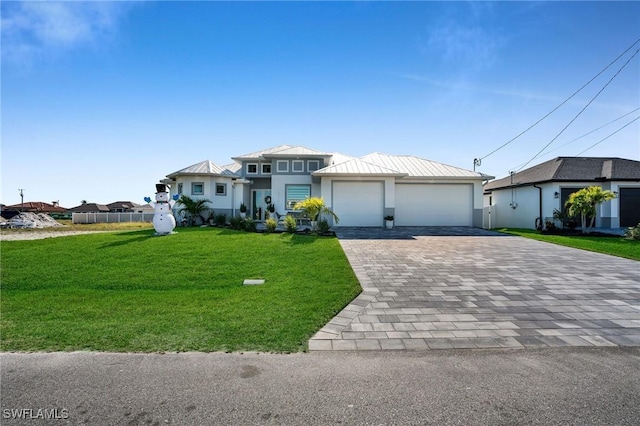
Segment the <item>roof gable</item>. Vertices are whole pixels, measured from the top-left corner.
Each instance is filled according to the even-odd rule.
[[[203,161],[195,164],[167,175],[170,179],[179,175],[204,175],[233,176],[234,172],[218,165],[208,160]]]
[[[234,157],[231,158],[236,161],[241,161],[258,160],[262,159],[264,154],[269,154],[288,149],[293,148],[292,146],[284,144],[286,145],[282,145],[255,152]]]
[[[273,152],[263,153],[262,156],[263,158],[286,157],[328,157],[332,154],[312,149],[302,146],[293,146],[288,148],[287,148]]]

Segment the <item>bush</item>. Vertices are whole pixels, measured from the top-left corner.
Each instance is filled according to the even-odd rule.
[[[257,223],[252,220],[253,219],[247,218],[243,220],[242,221],[242,229],[249,232],[256,232],[257,230]]]
[[[626,231],[624,235],[625,239],[636,240],[640,240],[640,223],[633,227],[629,227]]]
[[[318,221],[317,224],[316,230],[318,234],[325,234],[329,232],[330,230],[330,226],[327,220],[321,219],[323,220]]]
[[[271,233],[275,231],[277,227],[277,221],[273,218],[269,217],[265,222],[265,230],[267,233]]]
[[[214,216],[213,220],[215,225],[219,226],[223,226],[226,225],[226,214],[218,214]]]
[[[239,217],[231,217],[229,221],[230,225],[231,228],[235,230],[240,230],[244,229],[244,219],[243,219]]]
[[[284,219],[284,224],[286,232],[293,234],[297,231],[297,224],[296,220],[293,216],[287,215]]]

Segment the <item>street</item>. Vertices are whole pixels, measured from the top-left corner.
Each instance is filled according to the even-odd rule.
[[[464,425],[529,424],[577,424],[635,425],[640,423],[640,350],[636,348],[560,348],[537,350],[455,350],[408,352],[340,352],[304,354],[222,353],[121,354],[88,352],[58,353],[0,354],[2,425],[28,424],[155,425],[267,424],[458,424]]]

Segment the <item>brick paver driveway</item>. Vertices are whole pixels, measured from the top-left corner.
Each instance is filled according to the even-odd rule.
[[[564,346],[640,346],[640,262],[540,242],[472,228],[403,228],[391,230],[351,228],[338,230],[340,242],[363,288],[363,292],[309,341],[309,350],[364,350],[464,348],[520,348]]]

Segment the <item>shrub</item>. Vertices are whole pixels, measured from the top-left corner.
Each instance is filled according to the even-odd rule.
[[[226,214],[218,214],[214,216],[213,220],[215,225],[220,226],[224,226],[226,223]]]
[[[231,217],[229,221],[230,225],[231,228],[235,230],[240,230],[244,229],[244,221],[242,218],[238,217]]]
[[[257,223],[252,220],[253,219],[247,218],[243,220],[241,218],[242,224],[242,229],[249,232],[256,232],[257,230]]]
[[[287,232],[292,234],[296,232],[297,230],[297,224],[296,220],[293,216],[287,215],[284,219],[284,223],[285,229]]]
[[[316,229],[318,234],[325,234],[329,232],[330,230],[330,226],[327,220],[323,219],[318,221]]]
[[[277,227],[277,221],[273,218],[269,217],[265,222],[265,230],[267,233],[271,233],[275,231]]]
[[[636,240],[640,240],[640,223],[632,227],[630,227],[626,230],[624,235],[625,239]]]

